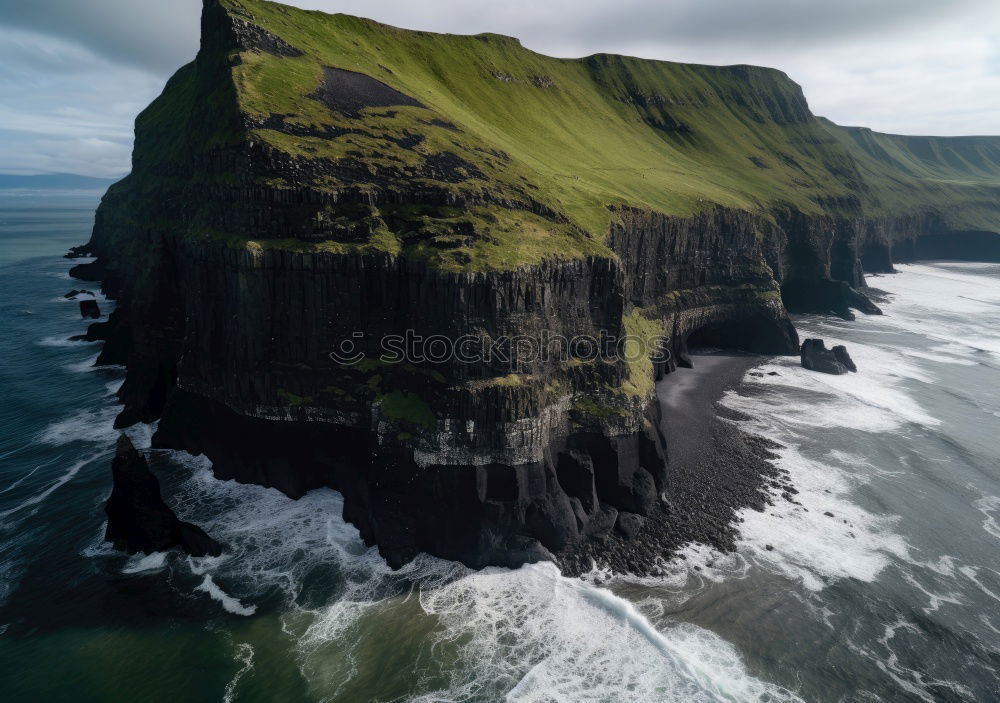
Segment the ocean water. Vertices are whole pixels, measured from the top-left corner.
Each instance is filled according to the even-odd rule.
[[[394,573],[342,518],[339,494],[319,489],[294,502],[274,490],[215,480],[203,459],[177,452],[149,452],[171,506],[231,547],[223,557],[194,559],[175,553],[128,557],[103,544],[103,503],[110,491],[110,460],[115,439],[113,393],[122,380],[122,369],[94,369],[97,346],[64,341],[85,328],[75,303],[59,297],[73,286],[63,251],[87,239],[97,197],[0,198],[0,267],[5,293],[0,302],[0,678],[6,701],[795,701],[988,701],[997,699],[1000,663],[1000,271],[998,266],[941,262],[901,266],[901,273],[870,280],[891,295],[883,316],[848,322],[811,316],[796,319],[801,333],[847,344],[861,373],[838,378],[807,372],[793,358],[769,361],[748,375],[748,392],[727,394],[724,404],[746,415],[745,427],[782,443],[779,461],[799,490],[791,502],[777,495],[771,509],[743,513],[738,552],[722,555],[693,544],[656,579],[595,572],[582,579],[565,579],[549,564],[477,571],[425,556]],[[138,446],[148,447],[152,427],[128,430]],[[97,296],[105,314],[113,304]]]

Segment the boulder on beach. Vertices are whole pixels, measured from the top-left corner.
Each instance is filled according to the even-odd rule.
[[[97,302],[93,299],[86,299],[79,302],[80,313],[83,318],[89,318],[96,319],[101,317],[101,312]]]
[[[806,339],[803,343],[800,350],[801,364],[805,369],[836,375],[841,375],[857,371],[857,367],[844,346],[839,345],[827,350],[823,339]]]

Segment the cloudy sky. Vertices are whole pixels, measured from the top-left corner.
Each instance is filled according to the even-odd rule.
[[[750,63],[779,67],[803,86],[813,111],[837,122],[908,134],[1000,134],[1000,2],[996,0],[580,0],[435,0],[292,0],[299,7],[362,15],[402,27],[459,33],[494,32],[516,36],[535,51],[560,56],[581,56],[601,51],[662,59],[715,64]],[[118,177],[128,171],[133,117],[159,92],[173,70],[195,57],[201,0],[0,0],[0,173],[72,173]]]

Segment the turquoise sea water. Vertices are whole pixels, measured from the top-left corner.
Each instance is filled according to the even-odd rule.
[[[169,504],[231,547],[221,559],[191,559],[175,553],[127,557],[103,544],[103,503],[110,490],[113,401],[123,370],[92,368],[98,346],[64,341],[85,328],[76,303],[60,298],[70,288],[94,288],[69,279],[65,249],[88,239],[98,195],[0,197],[0,399],[0,678],[5,701],[474,701],[923,700],[987,701],[997,699],[1000,646],[1000,267],[942,262],[900,267],[902,273],[870,279],[893,296],[883,315],[850,322],[809,316],[796,320],[802,334],[847,344],[862,371],[842,378],[805,372],[793,359],[773,359],[747,377],[750,393],[729,393],[723,403],[753,418],[743,424],[784,444],[780,460],[799,488],[793,504],[778,497],[770,510],[744,513],[740,551],[720,556],[694,544],[658,578],[639,578],[595,572],[583,579],[563,579],[551,565],[479,571],[425,556],[395,573],[340,518],[340,495],[323,489],[294,502],[273,490],[215,480],[202,459],[175,452],[150,452]],[[129,430],[138,446],[149,446],[150,427]],[[113,304],[97,295],[105,314]]]

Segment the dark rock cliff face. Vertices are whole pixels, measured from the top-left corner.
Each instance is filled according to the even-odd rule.
[[[175,391],[154,440],[155,445],[186,449],[210,456],[217,477],[276,487],[294,498],[320,486],[334,487],[345,495],[344,518],[356,525],[367,543],[375,544],[391,566],[401,565],[423,551],[478,567],[492,564],[512,566],[548,558],[555,552],[586,538],[609,532],[619,511],[647,513],[665,485],[665,459],[656,416],[648,418],[646,427],[612,436],[599,431],[553,432],[550,440],[539,444],[540,456],[534,461],[475,463],[437,463],[404,446],[380,445],[381,436],[367,429],[316,421],[251,418],[197,395]],[[520,427],[537,431],[539,420],[526,417]]]
[[[408,331],[455,338],[476,330],[487,338],[591,335],[622,331],[624,275],[615,262],[604,259],[546,263],[531,269],[490,274],[461,274],[436,271],[419,262],[378,255],[304,257],[280,251],[248,251],[164,237],[162,261],[169,271],[155,288],[155,300],[128,298],[112,338],[131,338],[120,425],[161,418],[154,445],[204,453],[212,459],[217,476],[274,486],[294,497],[319,486],[332,486],[345,495],[345,516],[397,566],[422,550],[475,565],[516,564],[545,557],[571,543],[613,529],[618,511],[645,513],[665,486],[665,459],[654,404],[648,396],[610,396],[603,406],[575,404],[586,388],[619,386],[630,371],[621,363],[490,359],[475,363],[403,364],[349,367],[335,362],[328,354],[357,330],[365,333],[358,346],[377,360],[383,335]],[[393,404],[401,393],[420,410],[400,412]],[[495,380],[513,372],[518,380],[509,386]]]
[[[153,445],[207,454],[218,477],[276,487],[294,498],[322,485],[335,488],[345,495],[345,516],[395,566],[424,551],[473,565],[513,565],[542,558],[615,529],[618,513],[644,515],[670,486],[655,400],[647,396],[598,398],[598,405],[578,402],[592,387],[619,385],[630,373],[622,364],[598,362],[585,364],[499,361],[354,368],[333,362],[328,353],[359,330],[358,347],[377,359],[382,335],[406,332],[454,337],[476,330],[490,339],[517,334],[540,338],[543,329],[568,336],[622,330],[626,308],[654,309],[673,356],[664,366],[648,368],[652,375],[688,363],[687,346],[718,346],[770,354],[795,353],[799,343],[781,300],[801,309],[842,312],[853,298],[788,299],[800,293],[789,281],[810,281],[809,294],[822,285],[863,298],[861,273],[852,282],[832,278],[833,258],[804,274],[845,230],[828,231],[826,241],[813,234],[828,223],[805,223],[791,233],[749,213],[722,210],[694,218],[672,218],[641,211],[624,212],[608,239],[618,258],[554,262],[518,271],[470,274],[440,272],[417,262],[381,255],[303,255],[277,250],[236,249],[165,234],[160,241],[153,299],[124,296],[106,350],[129,348],[120,425],[160,419]],[[387,401],[399,390],[427,405],[430,415],[399,413]],[[885,234],[886,226],[849,231],[850,253],[864,249],[862,232]],[[787,241],[811,237],[808,258],[797,254]],[[508,386],[490,381],[516,371],[521,382]],[[100,228],[91,244],[102,253]],[[113,273],[105,288],[117,289]]]
[[[684,364],[688,339],[764,353],[794,353],[798,344],[748,215],[732,212],[685,221],[632,211],[610,237],[620,260],[597,258],[543,264],[508,272],[450,273],[414,261],[383,255],[298,254],[280,250],[237,248],[164,233],[154,249],[153,281],[140,295],[122,295],[107,349],[129,348],[119,425],[160,419],[153,446],[207,454],[218,477],[274,486],[295,498],[320,485],[336,488],[345,495],[345,516],[396,566],[423,551],[477,565],[513,565],[542,558],[615,529],[618,514],[645,515],[669,486],[659,412],[650,388],[630,395],[615,391],[625,383],[650,381],[673,363],[640,365],[646,379],[630,379],[634,371],[619,360],[513,358],[427,364],[343,365],[328,355],[359,331],[358,348],[377,360],[383,336],[413,330],[423,336],[496,338],[625,334],[626,309],[656,309],[656,329]],[[115,262],[115,253],[106,251],[100,223],[92,242],[102,261]],[[118,273],[109,265],[104,289],[119,290]],[[400,393],[420,410],[395,408]],[[659,251],[660,262],[641,252]]]
[[[240,110],[230,69],[246,58],[241,52],[294,60],[301,50],[218,2],[209,0],[203,18],[203,48],[197,60],[172,78],[163,96],[137,123],[133,173],[108,191],[98,211],[92,240],[85,248],[99,259],[72,269],[82,280],[101,280],[104,292],[120,303],[107,322],[92,324],[87,337],[106,341],[98,363],[126,363],[118,427],[159,420],[154,446],[206,454],[218,477],[276,487],[294,498],[323,485],[344,493],[344,516],[395,566],[423,551],[475,565],[514,565],[555,555],[611,533],[630,536],[672,491],[653,380],[689,361],[688,347],[715,346],[768,354],[796,354],[800,347],[787,311],[878,313],[864,294],[863,266],[888,272],[893,260],[966,248],[972,256],[995,250],[995,239],[974,232],[954,238],[935,214],[875,218],[858,215],[856,204],[839,202],[827,215],[807,214],[789,206],[771,205],[754,212],[708,205],[701,214],[681,217],[623,205],[612,208],[610,229],[599,247],[522,265],[459,270],[434,265],[428,257],[363,246],[379,232],[445,247],[476,235],[474,225],[439,214],[444,206],[462,212],[488,204],[500,215],[529,213],[557,233],[570,219],[534,198],[528,186],[481,187],[485,174],[452,152],[431,154],[406,171],[366,164],[361,152],[340,160],[296,155],[259,142],[247,130],[260,128],[330,140],[337,135],[275,114],[263,121]],[[315,100],[352,115],[367,107],[423,109],[421,104],[371,78],[330,69]],[[782,101],[766,90],[758,100],[729,86],[719,95],[758,119],[796,128],[812,119],[803,100]],[[578,345],[541,355],[553,339],[603,341],[638,338],[638,353],[602,355]],[[628,100],[658,125],[668,124],[667,99],[632,91]],[[406,360],[386,360],[383,339],[409,334],[424,341]],[[429,339],[471,342],[473,358],[434,353]],[[773,82],[771,75],[736,66],[728,78]],[[123,480],[149,493],[148,481],[119,471]],[[607,56],[590,69],[601,76],[616,67]],[[417,220],[395,222],[408,207]],[[375,95],[359,105],[357,90]],[[434,217],[448,228],[435,236]]]
[[[664,322],[664,332],[671,342],[674,362],[686,364],[688,342],[767,354],[783,354],[797,348],[798,338],[781,303],[775,273],[768,261],[768,251],[780,251],[782,244],[778,230],[763,230],[763,219],[749,213],[719,208],[712,212],[690,218],[677,218],[639,210],[622,210],[619,223],[613,226],[609,236],[609,246],[619,256],[624,273],[625,296],[632,305],[654,311]]]

